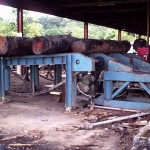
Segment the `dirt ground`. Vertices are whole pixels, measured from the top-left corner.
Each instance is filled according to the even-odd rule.
[[[121,136],[120,132],[116,131],[114,127],[115,125],[108,125],[95,128],[91,130],[87,130],[78,128],[76,127],[83,122],[87,116],[95,112],[91,112],[88,107],[84,108],[80,107],[77,109],[69,113],[65,111],[64,102],[58,103],[55,102],[53,96],[49,94],[39,96],[35,97],[25,97],[11,96],[9,97],[10,101],[6,103],[0,105],[0,150],[37,150],[127,150],[131,148],[132,142],[133,137],[135,133],[126,134],[123,141],[121,141]],[[29,90],[28,85],[24,83],[15,77],[11,75],[11,89],[20,89]],[[121,115],[121,112],[117,111],[109,111],[98,109],[95,113],[100,115],[99,120],[103,120],[107,116]],[[43,80],[42,79],[42,83],[47,84],[47,81]]]

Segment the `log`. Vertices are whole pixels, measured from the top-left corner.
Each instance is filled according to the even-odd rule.
[[[103,40],[85,39],[78,39],[69,35],[57,35],[53,36],[47,36],[35,37],[33,40],[33,44],[32,49],[33,53],[37,55],[44,54],[52,54],[63,53],[67,53],[71,52],[88,54],[93,53],[106,53],[104,54],[113,53],[128,53],[126,52],[130,49],[131,45],[128,41],[122,41],[120,42],[112,40]]]
[[[26,144],[20,143],[16,143],[14,144],[10,144],[7,146],[12,147],[26,147],[24,146],[28,147],[31,147],[35,145],[36,144],[28,144],[24,143]]]
[[[112,53],[127,53],[131,46],[131,44],[127,41],[123,41],[119,42],[112,40],[101,40],[85,39],[82,39],[74,41],[71,47],[72,48],[72,52],[77,52],[86,54],[95,53],[103,53],[107,54]]]
[[[0,36],[0,56],[5,56],[9,57],[14,56],[19,56],[30,55],[34,54],[32,52],[32,39],[20,37],[10,37],[10,36],[8,37]]]
[[[33,40],[33,44],[32,49],[33,53],[37,55],[44,54],[52,54],[63,53],[67,53],[71,52],[71,43],[77,38],[75,38],[70,35],[55,35],[53,36],[45,36],[35,37]]]
[[[110,107],[102,106],[94,105],[94,108],[103,109],[112,110],[121,111],[134,112],[139,113],[141,111],[137,110],[125,109],[120,108]],[[90,105],[87,106],[91,108],[92,105],[88,104]]]
[[[138,48],[146,47],[146,40],[144,39],[139,38],[141,39],[136,39],[133,44],[133,49],[136,51],[138,51]]]
[[[130,42],[126,41],[121,41],[121,51],[122,49],[121,53],[126,53],[130,50],[131,46]]]
[[[141,112],[143,113],[139,113],[127,116],[120,117],[109,120],[107,120],[100,122],[94,123],[90,123],[82,124],[80,127],[80,128],[91,129],[96,126],[108,124],[121,121],[130,119],[139,117],[143,116],[150,115],[150,112]]]
[[[147,148],[148,150],[150,145],[148,144],[150,144],[149,137],[150,125],[150,121],[148,124],[140,129],[138,134],[135,136],[134,136],[132,148],[129,150],[137,150],[141,147],[144,146],[142,147],[149,146]]]

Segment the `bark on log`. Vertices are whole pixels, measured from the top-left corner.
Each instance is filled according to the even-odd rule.
[[[86,54],[93,53],[106,53],[104,54],[113,53],[128,53],[126,52],[130,49],[131,45],[128,41],[123,41],[119,42],[112,40],[103,40],[85,39],[78,39],[73,37],[69,35],[59,35],[55,36],[47,36],[35,37],[33,41],[33,44],[32,49],[33,53],[37,55],[44,54],[53,54],[62,53],[77,52]]]
[[[121,51],[122,49],[121,53],[126,53],[130,50],[131,46],[130,42],[126,41],[121,41]]]
[[[0,36],[0,56],[8,56],[6,57],[15,56],[21,56],[34,54],[32,52],[32,39],[20,37],[8,37]]]
[[[49,54],[66,53],[71,52],[71,43],[77,38],[75,38],[70,35],[59,35],[55,36],[47,36],[35,37],[33,40],[33,44],[32,49],[33,53],[37,55],[44,54]]]
[[[72,48],[72,52],[76,52],[88,54],[89,53],[106,53],[104,54],[113,53],[127,53],[131,46],[131,44],[127,41],[118,42],[113,40],[101,40],[85,39],[80,39],[82,40],[78,40],[74,41],[71,47]]]

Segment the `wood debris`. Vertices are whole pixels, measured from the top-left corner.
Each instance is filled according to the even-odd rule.
[[[147,147],[145,148],[150,149],[150,121],[147,125],[140,129],[138,134],[134,137],[133,141],[133,145],[131,149],[132,150],[137,150],[142,146]]]
[[[132,114],[132,115],[120,117],[109,120],[101,121],[102,122],[91,123],[87,122],[81,125],[80,126],[81,129],[92,129],[94,127],[107,124],[113,123],[121,121],[130,119],[135,118],[142,116],[145,116],[150,114],[150,112],[141,112],[143,113]]]

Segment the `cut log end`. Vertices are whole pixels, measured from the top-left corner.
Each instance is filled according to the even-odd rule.
[[[86,47],[84,43],[85,42],[80,41],[77,41],[73,42],[73,43],[71,47],[72,48],[72,52],[80,53],[84,53],[82,52],[86,51]]]
[[[43,54],[44,51],[48,49],[48,44],[49,44],[47,40],[45,38],[41,38],[40,36],[40,38],[36,37],[33,41],[32,50],[34,54],[38,55]]]
[[[3,55],[7,53],[8,49],[8,43],[6,37],[0,36],[0,55]]]

